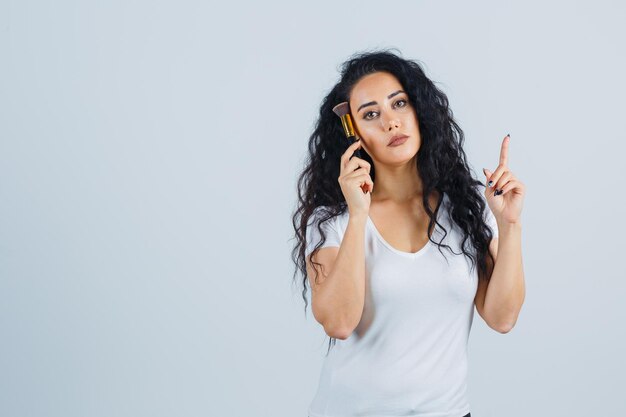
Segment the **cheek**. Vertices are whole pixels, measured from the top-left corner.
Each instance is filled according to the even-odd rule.
[[[361,136],[360,132],[361,133],[365,131],[365,126],[362,125],[357,119],[353,117],[352,119],[353,123],[353,126],[357,134],[359,134],[359,136]]]
[[[407,122],[411,123],[413,125],[418,126],[419,124],[416,113],[413,111],[411,111],[410,114],[407,114]]]
[[[363,141],[363,145],[362,145],[365,150],[370,156],[374,153],[376,153],[375,147],[376,148],[377,147],[374,141],[371,137],[366,135],[364,139],[360,139]]]
[[[368,143],[369,143],[373,142],[376,136],[375,137],[375,132],[372,131],[374,130],[371,125],[372,124],[362,123],[354,123],[354,126],[357,133],[361,138],[365,138]]]

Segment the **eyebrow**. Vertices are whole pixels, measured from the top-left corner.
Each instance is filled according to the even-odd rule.
[[[357,109],[357,113],[363,108],[368,106],[378,104],[376,101],[372,101],[363,104]],[[388,99],[390,99],[396,95],[404,92],[403,90],[400,90],[396,91],[387,96]]]

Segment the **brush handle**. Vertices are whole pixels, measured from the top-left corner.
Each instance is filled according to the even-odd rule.
[[[350,146],[355,143],[357,139],[356,136],[351,136],[347,138],[350,144],[349,146]],[[361,149],[359,147],[354,153],[354,155],[361,159],[364,159],[361,152],[360,153]],[[368,188],[366,184],[364,184],[361,186],[363,193],[365,193],[370,192],[366,189]]]
[[[357,137],[355,136],[350,136],[347,138],[349,142],[349,146],[353,145],[357,140]],[[363,159],[362,153],[360,152],[361,150],[360,148],[356,150],[354,154],[358,157],[362,159]]]

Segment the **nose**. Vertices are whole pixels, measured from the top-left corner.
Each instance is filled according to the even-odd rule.
[[[387,120],[385,128],[389,131],[390,131],[394,129],[394,128],[396,129],[400,127],[400,121],[397,119],[392,119],[388,121]]]

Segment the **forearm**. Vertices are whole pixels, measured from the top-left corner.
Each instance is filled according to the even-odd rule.
[[[521,223],[498,225],[499,232],[497,257],[486,293],[484,307],[487,313],[498,327],[508,331],[515,325],[525,297],[525,288],[521,247],[521,238],[522,230]]]
[[[365,298],[365,249],[364,244],[365,224],[367,220],[367,215],[351,215],[345,232],[333,267],[327,279],[325,297],[322,304],[328,309],[328,319],[323,323],[326,331],[348,334],[358,325],[362,314]]]

